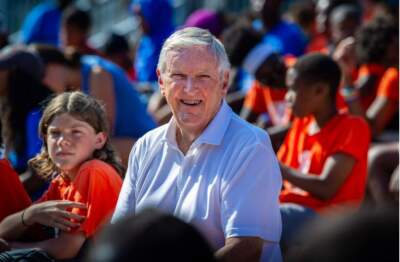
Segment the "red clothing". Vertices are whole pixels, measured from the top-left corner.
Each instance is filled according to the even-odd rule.
[[[113,167],[106,163],[99,160],[90,160],[82,165],[79,170],[77,175],[73,181],[61,175],[57,176],[52,182],[48,190],[38,202],[50,200],[67,200],[80,202],[87,205],[87,210],[73,209],[72,212],[86,217],[80,228],[76,231],[83,231],[86,237],[90,237],[97,232],[101,225],[108,221],[114,210],[122,184],[122,180]]]
[[[397,68],[392,67],[392,68],[387,69],[382,77],[378,87],[377,94],[378,97],[384,97],[389,99],[390,100],[398,103],[399,101],[399,72]]]
[[[320,176],[327,158],[337,153],[345,153],[355,158],[356,162],[351,172],[341,187],[331,199],[326,201],[322,201],[314,197],[307,192],[293,185],[289,181],[284,181],[284,188],[279,196],[282,203],[289,202],[303,205],[318,211],[325,208],[347,204],[359,205],[363,199],[365,190],[365,186],[367,175],[367,155],[371,136],[369,126],[362,118],[345,114],[339,114],[334,117],[317,133],[313,135],[308,134],[309,125],[314,121],[313,117],[298,118],[293,121],[291,128],[278,152],[278,159],[283,163],[305,174],[315,175]]]
[[[4,159],[0,159],[0,187],[1,185],[0,194],[0,222],[6,217],[23,209],[27,207],[31,204],[31,200],[25,190],[19,178],[17,173],[13,170],[8,160]]]
[[[365,110],[367,110],[374,100],[377,94],[377,91],[380,84],[380,82],[386,70],[387,69],[383,66],[378,64],[365,64],[360,67],[358,71],[358,76],[356,81],[361,82],[365,80],[365,78],[372,76],[376,79],[374,85],[370,91],[365,95],[361,97],[361,102],[364,109]]]
[[[272,125],[283,125],[289,123],[290,117],[290,111],[284,99],[287,89],[276,89],[268,87],[263,85],[258,81],[254,81],[252,86],[246,96],[244,103],[244,107],[248,109],[257,114],[267,113],[269,118],[268,122]]]

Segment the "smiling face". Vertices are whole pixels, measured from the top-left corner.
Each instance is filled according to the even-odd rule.
[[[106,135],[102,132],[96,134],[94,128],[86,122],[81,121],[67,113],[64,113],[57,116],[51,121],[47,130],[46,139],[49,155],[56,166],[71,178],[74,178],[81,164],[92,157],[95,150],[102,148],[106,140]]]
[[[197,138],[217,113],[220,107],[223,98],[227,92],[229,72],[221,73],[216,58],[206,46],[193,46],[191,47],[183,48],[178,51],[171,51],[167,54],[165,72],[157,71],[161,92],[165,97],[172,111],[174,117],[181,132]]]

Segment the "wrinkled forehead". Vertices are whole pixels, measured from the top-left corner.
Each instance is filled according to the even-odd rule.
[[[205,67],[209,68],[213,70],[217,70],[219,66],[218,60],[216,55],[212,52],[210,48],[207,46],[198,45],[198,46],[185,47],[181,47],[171,50],[166,53],[166,70],[169,71],[171,70],[171,67],[175,67],[188,66],[193,68],[200,67]]]

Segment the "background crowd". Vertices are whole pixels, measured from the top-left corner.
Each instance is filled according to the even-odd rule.
[[[92,11],[81,8],[74,0],[42,1],[26,14],[19,30],[19,37],[11,38],[6,30],[0,32],[0,239],[0,251],[9,249],[8,240],[16,241],[16,234],[22,240],[43,239],[43,228],[38,227],[21,234],[5,230],[8,217],[18,212],[24,225],[24,210],[32,203],[39,205],[49,198],[49,192],[54,186],[51,172],[42,177],[37,158],[43,155],[43,139],[52,120],[46,125],[43,121],[49,112],[45,109],[51,99],[68,91],[79,91],[100,101],[104,109],[104,120],[107,124],[110,147],[104,154],[113,156],[112,161],[96,156],[114,166],[113,175],[123,177],[132,145],[147,132],[168,122],[173,114],[158,86],[157,65],[163,43],[174,31],[187,27],[200,27],[208,30],[224,44],[231,66],[229,88],[225,100],[241,118],[267,131],[280,163],[283,185],[279,198],[283,223],[281,247],[285,261],[347,261],[366,259],[398,261],[399,155],[399,1],[383,0],[280,0],[252,1],[233,13],[227,8],[213,9],[202,7],[185,16],[182,23],[178,24],[173,3],[167,0],[135,0],[125,3],[126,9],[139,25],[135,32],[124,34],[109,31],[105,42],[99,44],[89,40],[92,32]],[[169,255],[173,261],[214,261],[212,250],[191,226],[155,210],[122,220],[102,231],[100,218],[88,227],[87,239],[99,235],[99,240],[86,257],[86,261],[128,261],[132,254],[143,260],[162,259]],[[43,222],[33,214],[26,212],[27,224],[40,224],[61,228]],[[121,185],[119,179],[113,178],[113,190],[118,193]],[[108,197],[99,194],[98,205]],[[105,211],[113,210],[116,198]],[[76,208],[69,202],[63,209]],[[76,260],[85,256],[75,252]],[[43,205],[37,208],[37,214],[44,210]],[[67,217],[76,221],[80,217]],[[75,111],[65,111],[73,115]]]

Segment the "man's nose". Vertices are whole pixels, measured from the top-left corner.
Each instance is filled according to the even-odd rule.
[[[187,77],[186,82],[184,88],[185,91],[187,92],[191,92],[195,90],[195,85],[193,79],[191,77]]]

